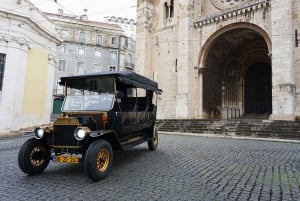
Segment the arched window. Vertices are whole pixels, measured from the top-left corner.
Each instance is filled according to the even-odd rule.
[[[170,12],[169,10],[170,14],[170,17],[168,18],[173,18],[174,16],[174,4],[173,0],[171,0],[170,3],[170,10],[169,8]]]
[[[169,19],[174,17],[174,1],[172,0],[170,1],[166,1],[164,4],[164,17],[165,19]]]
[[[164,15],[165,19],[169,18],[169,7],[167,2],[165,2],[164,7]]]

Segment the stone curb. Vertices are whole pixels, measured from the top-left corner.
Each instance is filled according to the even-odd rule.
[[[216,134],[212,134],[194,133],[174,132],[158,131],[159,134],[176,135],[192,136],[201,137],[218,138],[238,139],[243,140],[252,140],[263,141],[280,142],[291,143],[295,143],[300,144],[300,140],[283,139],[269,138],[265,138],[249,137],[233,136],[229,136]]]
[[[248,140],[267,141],[276,142],[295,143],[300,144],[300,140],[283,139],[267,138],[248,137],[235,136],[231,136],[215,134],[211,134],[195,133],[173,132],[159,131],[158,130],[159,134],[176,135],[192,136],[199,137],[219,138],[237,139],[244,140]],[[0,133],[0,139],[9,138],[20,137],[24,137],[24,132],[20,131],[22,132],[6,133]]]

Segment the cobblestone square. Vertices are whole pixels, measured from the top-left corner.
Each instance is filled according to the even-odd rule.
[[[107,178],[99,182],[93,182],[85,175],[83,165],[71,165],[50,163],[48,167],[43,174],[32,176],[25,175],[19,168],[17,162],[17,156],[20,146],[27,138],[0,138],[0,174],[0,189],[1,201],[16,200],[145,200],[214,200],[218,201],[229,200],[281,200],[296,201],[300,200],[300,145],[296,143],[230,139],[172,135],[160,135],[159,136],[159,149],[153,152],[149,152],[146,143],[127,151],[115,152],[112,170]]]

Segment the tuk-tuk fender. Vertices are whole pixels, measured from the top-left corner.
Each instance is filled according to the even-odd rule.
[[[98,138],[106,140],[110,143],[113,148],[113,149],[122,150],[123,148],[117,135],[115,131],[111,130],[99,130],[97,131],[93,131],[89,133],[90,137],[94,138]]]
[[[115,136],[115,132],[112,130],[99,130],[97,131],[93,131],[89,133],[90,137],[95,138],[96,138],[109,133],[113,133]]]

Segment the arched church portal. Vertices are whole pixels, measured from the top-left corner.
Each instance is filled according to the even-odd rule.
[[[206,49],[206,56],[203,63],[202,79],[203,83],[203,116],[206,118],[222,118],[226,119],[235,118],[239,118],[247,115],[258,116],[262,115],[269,116],[272,112],[272,82],[271,61],[268,46],[263,36],[255,30],[245,27],[238,27],[226,31],[214,38]]]

